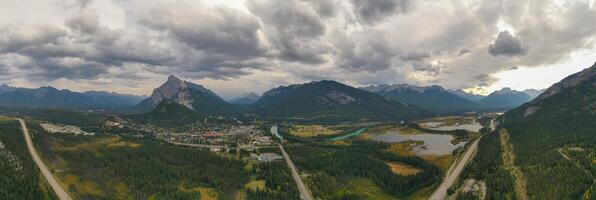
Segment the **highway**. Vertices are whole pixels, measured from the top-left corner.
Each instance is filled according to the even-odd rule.
[[[455,165],[454,163],[455,167],[452,166],[447,173],[445,178],[441,184],[430,197],[429,200],[444,200],[447,196],[447,191],[455,182],[469,161],[474,156],[476,151],[477,151],[479,139],[478,139],[473,142],[465,153],[463,157]],[[490,126],[492,131],[496,130],[496,126],[494,122],[496,120],[492,118]]]
[[[23,133],[28,149],[34,160],[37,165],[45,178],[52,188],[57,196],[62,200],[71,200],[70,196],[69,196],[59,183],[56,180],[46,165],[42,161],[33,145],[30,135],[25,123],[22,119],[18,119],[22,128]]]
[[[302,181],[293,163],[281,144],[280,143],[279,147],[282,153],[282,154],[291,170],[292,175],[297,185],[299,191],[303,200],[311,200],[313,199],[310,193]]]
[[[283,137],[278,133],[278,129],[277,125],[275,125],[271,127],[271,133],[280,139],[280,142],[279,147],[281,151],[283,156],[287,163],[291,171],[291,173],[296,183],[298,189],[300,193],[303,200],[313,200],[313,198],[305,185],[302,181],[296,168],[289,156],[286,152],[281,144],[282,142],[283,144]]]
[[[460,160],[451,170],[447,172],[447,175],[441,184],[431,196],[428,200],[444,200],[447,195],[447,191],[450,186],[455,182],[457,178],[463,170],[468,161],[473,157],[475,151],[477,150],[478,144],[479,139],[473,142]]]

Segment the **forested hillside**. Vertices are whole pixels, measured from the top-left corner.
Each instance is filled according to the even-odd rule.
[[[21,131],[20,126],[16,120],[4,117],[0,117],[0,199],[57,199],[50,186],[46,184],[27,149],[24,138]]]
[[[504,118],[504,126],[509,132],[511,136],[510,140],[517,157],[516,164],[521,167],[527,179],[529,197],[533,199],[576,199],[582,197],[588,197],[595,198],[596,186],[594,179],[596,172],[594,165],[596,142],[596,64],[590,68],[573,75],[554,85],[533,101],[507,113]]]

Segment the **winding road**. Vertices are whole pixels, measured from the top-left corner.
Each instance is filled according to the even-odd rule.
[[[16,119],[19,121],[22,128],[23,133],[29,151],[40,170],[60,200],[71,200],[70,196],[69,196],[59,183],[56,180],[48,168],[43,162],[33,145],[28,129],[25,123],[22,119]]]

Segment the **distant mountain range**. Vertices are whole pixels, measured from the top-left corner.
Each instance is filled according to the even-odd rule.
[[[477,110],[482,106],[475,102],[454,94],[439,86],[434,85],[432,86],[415,86],[404,84],[395,84],[393,85],[374,85],[362,88],[363,89],[403,103],[419,106],[427,110],[435,112],[459,112]]]
[[[531,96],[523,92],[513,90],[509,88],[504,88],[493,92],[486,97],[477,101],[486,108],[495,109],[505,109],[514,108],[532,100]]]
[[[84,109],[104,109],[128,107],[132,106],[138,103],[146,97],[133,95],[113,93],[114,92],[92,91],[81,93],[64,89],[62,90],[47,86],[34,89],[12,87],[5,84],[0,86],[0,106],[5,107],[45,108],[61,108]]]
[[[204,116],[211,115],[255,114],[272,117],[323,118],[354,118],[358,117],[370,119],[403,118],[422,113],[453,113],[484,110],[503,110],[513,108],[529,101],[544,90],[526,90],[522,92],[505,88],[485,96],[467,93],[462,90],[447,90],[439,86],[415,86],[404,84],[382,85],[373,85],[359,89],[334,81],[326,80],[278,87],[265,92],[262,97],[253,92],[247,93],[227,102],[212,91],[203,86],[182,80],[172,74],[162,85],[154,89],[152,95],[148,97],[99,91],[75,92],[66,89],[61,90],[51,87],[44,87],[33,89],[11,87],[7,85],[0,85],[0,106],[7,107],[52,108],[107,109],[134,111],[138,113],[148,113],[158,108],[160,104],[168,103],[162,107],[170,107],[172,103],[181,105],[192,111]]]
[[[260,96],[253,92],[249,92],[251,93],[245,93],[240,96],[233,99],[229,101],[230,103],[238,105],[247,105],[255,103],[256,101],[260,99]]]
[[[545,90],[535,90],[531,89],[524,92],[516,91],[509,88],[504,88],[485,96],[468,93],[460,89],[456,90],[447,90],[437,85],[429,86],[416,86],[405,84],[394,84],[392,85],[372,85],[361,89],[376,93],[385,97],[411,105],[415,105],[435,113],[448,113],[485,110],[504,110],[516,107],[533,99],[537,95]]]
[[[477,101],[487,96],[475,94],[466,92],[465,91],[461,89],[456,89],[458,90],[448,90],[452,93],[469,100],[473,101]]]

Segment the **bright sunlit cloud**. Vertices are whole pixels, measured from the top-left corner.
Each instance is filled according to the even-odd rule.
[[[504,71],[493,74],[493,76],[499,80],[488,87],[469,88],[467,91],[485,95],[492,91],[507,87],[521,91],[527,89],[544,89],[570,75],[593,65],[596,57],[596,53],[592,51],[582,51],[573,53],[566,59],[559,63],[542,67],[536,67],[532,68],[528,67],[520,67],[516,69]]]

